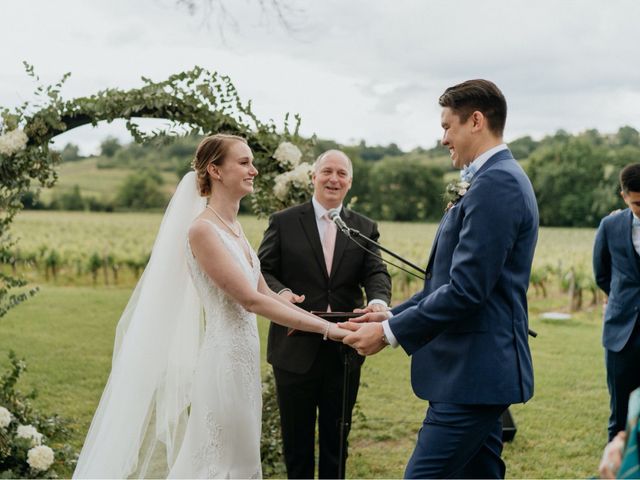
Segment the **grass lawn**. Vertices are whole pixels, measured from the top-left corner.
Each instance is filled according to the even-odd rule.
[[[513,406],[511,410],[518,429],[514,442],[506,445],[504,454],[510,478],[572,478],[594,476],[605,440],[609,401],[605,379],[599,307],[583,311],[564,322],[540,321],[540,313],[549,310],[566,311],[569,301],[554,285],[549,285],[550,299],[537,298],[530,292],[530,326],[540,334],[531,340],[536,382],[534,398],[525,405]],[[131,275],[122,279],[121,286],[105,286],[101,278],[95,288],[86,274],[77,278],[72,270],[56,284],[44,283],[42,272],[25,270],[26,277],[41,284],[41,293],[0,319],[0,366],[9,364],[4,352],[12,349],[27,360],[29,368],[22,383],[23,388],[36,387],[41,392],[36,404],[45,410],[73,418],[76,433],[72,443],[80,448],[109,371],[115,327],[135,282]],[[417,399],[412,393],[409,380],[409,359],[402,350],[387,350],[364,363],[361,387],[350,441],[351,449],[347,471],[349,477],[388,478],[401,477],[426,409],[426,403]],[[61,213],[56,212],[20,212],[12,228],[24,250],[37,250],[42,245],[58,248],[64,255],[81,257],[95,251],[149,252],[161,217],[159,213],[129,214]],[[594,230],[542,228],[534,261],[537,267],[563,265],[589,269]],[[437,225],[382,222],[380,226],[382,243],[419,264],[424,264]],[[267,222],[245,216],[241,221],[252,244],[257,247]],[[398,275],[394,279],[396,300],[420,287],[417,282],[401,284],[405,279]],[[259,320],[265,355],[267,322]],[[263,360],[264,373],[269,368]]]
[[[506,445],[504,456],[507,463],[507,475],[512,478],[572,478],[594,476],[606,435],[608,400],[605,382],[598,311],[584,312],[565,322],[539,321],[539,312],[563,307],[566,303],[563,297],[549,300],[535,300],[531,306],[532,326],[540,335],[531,341],[536,372],[536,395],[528,404],[511,407],[518,430],[514,442]],[[0,352],[12,349],[27,359],[29,368],[23,379],[22,388],[37,387],[40,394],[36,402],[42,408],[74,419],[75,436],[72,443],[80,447],[108,374],[115,326],[130,293],[130,288],[61,287],[44,285],[38,295],[0,320]],[[414,397],[409,384],[409,360],[402,350],[387,350],[365,362],[356,416],[350,441],[351,449],[347,471],[348,477],[387,478],[401,477],[427,404]],[[267,323],[261,319],[260,328],[263,339],[263,358]],[[4,357],[0,364],[8,365]]]

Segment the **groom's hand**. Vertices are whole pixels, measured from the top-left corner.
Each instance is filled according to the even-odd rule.
[[[389,310],[385,308],[384,311],[373,312],[366,313],[362,316],[350,319],[350,322],[357,323],[379,323],[390,318],[391,316]]]
[[[387,344],[383,341],[384,333],[381,323],[372,323],[358,324],[350,322],[339,323],[340,328],[346,329],[352,332],[343,339],[343,343],[352,347],[361,355],[372,355],[377,353],[383,349]]]

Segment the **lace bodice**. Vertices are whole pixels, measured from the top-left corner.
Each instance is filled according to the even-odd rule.
[[[193,255],[188,239],[186,243],[187,253],[187,262],[193,280],[204,306],[206,327],[206,337],[217,336],[225,337],[245,334],[248,326],[256,327],[256,316],[246,310],[214,283],[211,279],[201,268]],[[248,245],[251,258],[251,265],[248,261],[246,255],[230,234],[208,220],[200,220],[210,225],[217,233],[228,250],[253,286],[257,288],[258,281],[260,274],[260,267],[259,260],[253,249]]]

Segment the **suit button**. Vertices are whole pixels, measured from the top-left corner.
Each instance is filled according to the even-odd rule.
[[[327,289],[327,293],[330,294],[331,292],[330,288],[328,291]]]
[[[427,272],[426,277],[427,280],[430,280],[432,278],[432,274],[431,272]]]
[[[639,310],[639,307],[636,306],[634,309],[636,312]]]

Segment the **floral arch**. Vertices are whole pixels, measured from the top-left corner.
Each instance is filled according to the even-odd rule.
[[[101,121],[126,120],[126,126],[136,142],[147,142],[153,140],[170,141],[172,137],[187,134],[205,135],[220,132],[236,134],[245,137],[254,153],[256,165],[260,173],[256,180],[252,206],[256,215],[265,216],[277,210],[308,199],[311,193],[310,164],[301,161],[314,139],[303,139],[299,134],[300,117],[294,116],[295,126],[290,128],[288,114],[280,133],[272,121],[265,123],[259,120],[252,111],[251,102],[242,102],[230,78],[198,67],[172,75],[163,81],[155,82],[143,77],[144,86],[129,90],[107,89],[90,96],[68,100],[62,99],[61,90],[70,74],[65,74],[57,84],[47,86],[42,85],[32,66],[25,63],[26,73],[36,81],[35,102],[26,102],[14,109],[0,108],[0,255],[9,247],[8,228],[14,216],[22,207],[20,197],[35,181],[44,187],[52,187],[58,179],[54,167],[60,162],[60,154],[49,147],[51,140],[57,135],[87,124],[95,126]],[[0,318],[12,306],[26,299],[26,294],[7,296],[7,290],[25,285],[21,281],[0,272]],[[168,128],[148,134],[140,131],[136,118],[154,118],[168,120]]]

